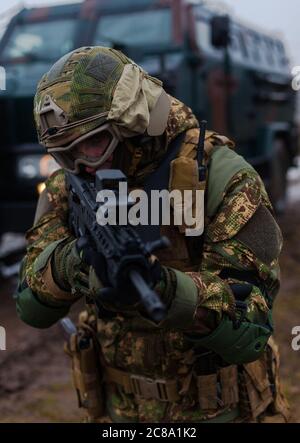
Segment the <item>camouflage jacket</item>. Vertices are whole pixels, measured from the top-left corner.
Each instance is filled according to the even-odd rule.
[[[282,244],[273,249],[273,257],[266,253],[267,246],[263,237],[255,240],[247,231],[260,233],[256,228],[260,221],[259,214],[262,210],[271,215],[272,208],[263,184],[256,172],[250,166],[234,175],[224,190],[221,204],[213,215],[206,218],[203,247],[197,267],[191,266],[186,248],[182,244],[182,233],[171,231],[172,250],[169,256],[159,256],[162,264],[185,272],[195,283],[198,289],[199,300],[188,332],[202,336],[209,333],[218,325],[225,313],[230,313],[234,310],[235,302],[229,283],[240,281],[231,276],[224,279],[219,276],[224,268],[254,272],[263,283],[264,290],[253,285],[247,315],[249,321],[257,322],[269,312],[279,288],[279,275],[278,256]],[[198,421],[216,416],[224,412],[224,405],[219,405],[216,411],[200,410],[197,401],[197,394],[191,383],[191,374],[197,359],[195,347],[185,337],[183,333],[175,328],[169,329],[156,329],[132,316],[124,316],[121,312],[112,319],[97,319],[97,332],[103,355],[107,365],[118,368],[131,373],[153,378],[177,378],[180,383],[182,396],[179,401],[171,403],[161,402],[157,400],[136,399],[132,394],[126,394],[120,386],[110,384],[106,387],[108,408],[114,421]],[[70,295],[70,301],[54,299],[45,288],[41,274],[34,271],[35,260],[48,245],[62,238],[72,236],[68,226],[68,198],[65,187],[64,170],[58,170],[45,184],[52,207],[27,234],[28,246],[21,277],[43,303],[54,308],[61,306],[70,306],[75,301]],[[207,163],[210,158],[207,152]]]

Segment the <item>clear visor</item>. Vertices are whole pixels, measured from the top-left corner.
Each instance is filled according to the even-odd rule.
[[[74,174],[78,174],[82,165],[90,168],[97,169],[109,160],[117,146],[122,139],[118,129],[110,124],[106,123],[98,128],[78,138],[68,145],[63,147],[48,148],[48,152],[52,155],[62,168],[63,168]]]

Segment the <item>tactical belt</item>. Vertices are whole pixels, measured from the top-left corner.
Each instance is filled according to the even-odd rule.
[[[153,398],[161,401],[170,402],[175,402],[180,399],[179,388],[176,380],[152,379],[144,376],[133,374],[114,368],[105,366],[105,381],[115,383],[122,386],[126,394],[132,394],[145,399],[149,399]],[[238,374],[236,365],[231,365],[226,367],[220,368],[216,372],[206,375],[194,375],[196,381],[198,392],[198,398],[201,409],[218,409],[218,380],[220,380],[222,386],[220,399],[225,407],[238,403]]]
[[[132,394],[147,399],[153,398],[161,401],[172,402],[178,401],[180,397],[176,380],[171,380],[153,379],[138,375],[132,374],[110,367],[105,367],[105,381],[112,382],[120,385],[123,387],[126,394]]]
[[[197,376],[196,379],[198,389],[199,405],[201,409],[218,410],[218,402],[225,410],[215,417],[211,419],[204,419],[200,422],[207,423],[224,423],[234,421],[240,414],[237,404],[239,400],[238,395],[237,372],[237,367],[233,365],[218,370],[219,375],[224,384],[222,387],[222,398],[218,400],[217,383],[217,373],[206,376]],[[133,394],[144,399],[155,399],[165,402],[177,402],[180,398],[178,384],[176,380],[171,380],[153,379],[142,376],[131,374],[121,370],[105,366],[105,381],[118,384],[122,386],[126,394]]]

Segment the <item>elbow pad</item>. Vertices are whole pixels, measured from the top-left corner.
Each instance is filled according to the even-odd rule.
[[[33,291],[25,284],[23,284],[18,287],[17,291],[14,295],[14,298],[16,298],[16,305],[17,313],[20,319],[27,324],[33,327],[42,329],[47,328],[51,326],[66,315],[68,313],[70,306],[62,306],[56,307],[52,306],[48,306],[41,302]]]
[[[224,316],[224,317],[220,324],[213,333],[206,337],[197,339],[197,338],[191,336],[187,336],[188,339],[194,342],[198,345],[203,346],[221,356],[223,360],[230,364],[245,364],[256,360],[261,356],[264,351],[268,341],[273,332],[272,317],[270,310],[267,324],[263,325],[256,324],[245,321],[241,323],[237,330],[228,316]]]

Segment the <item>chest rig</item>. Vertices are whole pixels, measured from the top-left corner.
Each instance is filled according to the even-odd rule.
[[[174,217],[171,217],[171,224],[158,227],[161,235],[167,236],[172,244],[172,248],[160,251],[157,255],[162,264],[184,271],[197,271],[200,264],[204,230],[209,218],[205,215],[207,206],[210,210],[209,215],[211,219],[222,200],[222,194],[225,184],[221,183],[221,187],[218,198],[213,205],[207,192],[210,175],[210,167],[211,159],[217,148],[226,147],[231,150],[236,146],[227,137],[221,136],[212,131],[205,131],[205,125],[204,127],[191,129],[180,135],[171,143],[168,156],[159,169],[146,180],[144,188],[148,194],[151,189],[167,189],[171,192],[178,191],[182,194],[182,202],[186,201],[184,191],[191,191],[187,204],[196,222],[193,227],[201,235],[191,236],[186,235],[187,226],[183,223],[179,225],[174,225]],[[173,213],[179,208],[171,201]],[[229,173],[228,177],[233,175]]]

